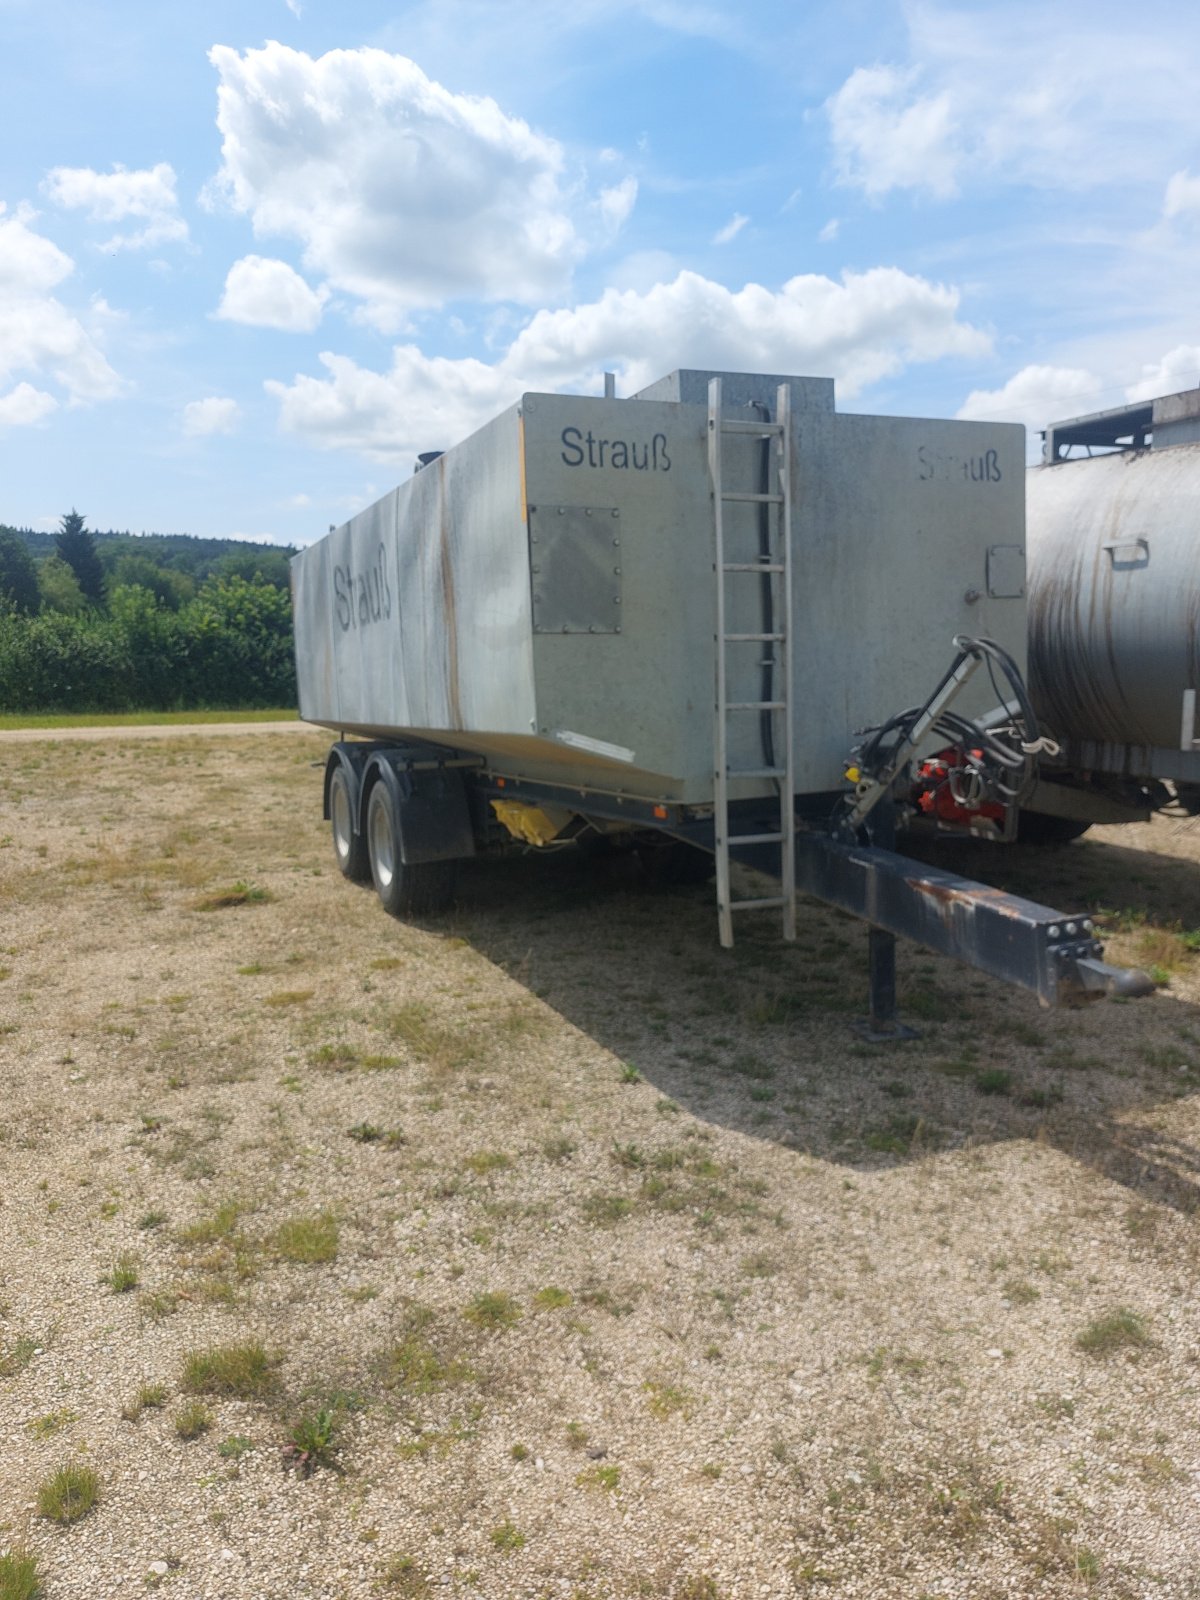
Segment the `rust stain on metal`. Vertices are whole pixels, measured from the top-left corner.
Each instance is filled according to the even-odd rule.
[[[918,877],[908,877],[905,881],[907,887],[946,912],[960,907],[973,916],[979,909],[984,907],[1013,920],[1022,920],[1022,911],[1018,903],[1005,891],[987,885],[973,884],[963,888]]]
[[[453,729],[462,729],[463,723],[460,700],[459,655],[452,545],[453,531],[451,527],[445,488],[445,456],[435,462],[439,474],[438,485],[440,552],[440,567],[446,635],[447,665],[447,685],[449,724]]]

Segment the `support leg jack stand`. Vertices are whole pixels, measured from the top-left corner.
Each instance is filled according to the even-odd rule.
[[[896,1016],[896,990],[895,935],[873,925],[869,932],[870,1016],[852,1024],[853,1030],[868,1043],[892,1043],[920,1037],[918,1031],[900,1022]]]

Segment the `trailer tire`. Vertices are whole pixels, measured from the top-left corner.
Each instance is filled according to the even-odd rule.
[[[369,882],[372,877],[366,838],[362,833],[355,831],[355,798],[349,777],[344,767],[339,764],[331,774],[329,792],[329,811],[334,854],[339,868],[344,877],[354,882]]]
[[[1048,846],[1065,844],[1084,834],[1091,825],[1088,821],[1059,817],[1032,811],[1023,810],[1019,812],[1017,838],[1019,843]]]
[[[452,900],[457,876],[457,862],[453,860],[407,863],[403,862],[400,829],[396,801],[388,785],[381,781],[372,786],[368,800],[366,833],[371,875],[381,905],[391,915],[398,918],[434,913],[446,909]]]

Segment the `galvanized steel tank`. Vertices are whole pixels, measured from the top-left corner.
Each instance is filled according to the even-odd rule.
[[[1183,691],[1200,687],[1200,444],[1178,444],[1169,448],[1128,451],[1033,468],[1027,475],[1027,537],[1030,687],[1041,719],[1057,737],[1111,744],[1179,749]]]

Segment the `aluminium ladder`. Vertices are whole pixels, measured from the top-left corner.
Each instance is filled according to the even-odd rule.
[[[732,420],[722,416],[722,379],[712,378],[708,395],[708,461],[714,511],[716,592],[714,770],[715,857],[720,941],[723,948],[733,946],[733,913],[762,908],[781,908],[784,940],[795,939],[795,859],[791,513],[790,434],[790,388],[779,385],[774,421]],[[772,441],[777,489],[773,492],[731,492],[724,488],[723,443],[731,435]],[[730,882],[730,850],[732,846],[777,844],[780,852],[780,894],[772,896],[734,899]],[[730,768],[728,751],[731,717],[753,712],[782,722],[782,761],[776,742],[773,766]],[[729,784],[740,779],[774,780],[778,799],[778,824],[767,831],[730,834]],[[726,559],[725,507],[733,503],[765,506],[769,525],[774,522],[774,547],[750,562]],[[772,620],[764,619],[763,631],[729,632],[727,618],[730,578],[756,574],[772,586]],[[773,666],[771,698],[731,699],[729,646],[751,643],[775,649],[761,665]]]

